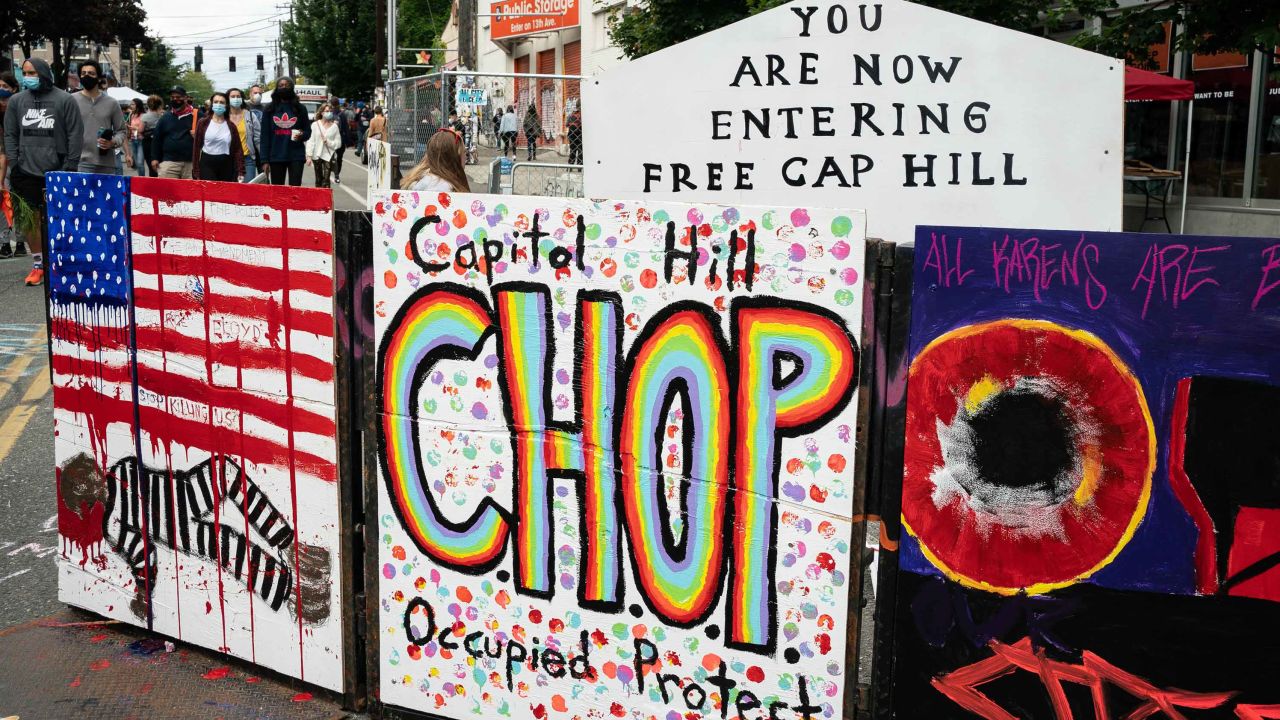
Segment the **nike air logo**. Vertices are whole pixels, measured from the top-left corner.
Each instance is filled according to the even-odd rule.
[[[49,129],[53,128],[55,121],[55,117],[49,114],[49,109],[40,109],[30,108],[21,120],[22,127],[35,127],[39,129]]]

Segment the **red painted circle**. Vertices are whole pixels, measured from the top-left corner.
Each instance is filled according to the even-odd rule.
[[[950,577],[967,585],[1008,594],[1022,590],[1037,593],[1072,584],[1109,563],[1128,540],[1145,512],[1155,457],[1154,434],[1142,388],[1120,359],[1097,337],[1043,321],[1005,320],[960,328],[936,339],[914,359],[909,374],[902,514],[909,531],[918,538],[927,557]],[[1074,490],[1070,496],[1035,509],[1037,519],[1050,521],[1053,531],[1027,529],[1024,518],[1014,519],[989,507],[975,508],[974,497],[946,484],[947,465],[939,432],[952,426],[975,386],[1008,389],[1021,381],[1052,389],[1076,427],[1089,429],[1089,440],[1073,439],[1078,464],[1073,476]]]

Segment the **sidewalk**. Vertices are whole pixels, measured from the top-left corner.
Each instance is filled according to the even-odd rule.
[[[494,159],[500,156],[499,148],[494,146],[494,139],[490,136],[483,136],[477,146],[475,164],[465,166],[465,170],[474,193],[488,193],[490,165]],[[568,156],[559,152],[560,146],[549,143],[537,146],[535,162],[555,164],[567,164]],[[513,157],[513,162],[526,162],[528,158],[527,147],[522,144],[517,147]],[[407,173],[411,166],[401,168],[402,173]]]
[[[179,644],[167,646],[164,638],[141,629],[67,608],[50,616],[0,631],[0,718],[34,719],[91,717],[97,719],[276,718],[330,720],[362,718],[341,710],[339,699],[319,690],[221,655]]]

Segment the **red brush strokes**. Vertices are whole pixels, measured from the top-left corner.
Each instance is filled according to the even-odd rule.
[[[1194,560],[1197,582],[1197,592],[1203,595],[1214,595],[1218,590],[1218,573],[1215,540],[1215,529],[1211,518],[1185,472],[1186,429],[1191,383],[1191,378],[1183,378],[1179,382],[1176,390],[1169,447],[1169,474],[1170,484],[1175,496],[1190,516],[1198,531]]]
[[[1280,720],[1280,705],[1241,705],[1236,708],[1236,715],[1243,720]]]
[[[206,221],[195,218],[176,217],[165,215],[133,215],[130,227],[135,234],[147,236],[160,236],[186,238],[206,238],[213,241],[254,248],[302,250],[328,253],[332,251],[332,236],[330,232],[291,228],[284,231],[278,227],[254,227],[233,223]],[[141,258],[146,256],[141,253],[137,256]],[[185,201],[196,201],[195,197]]]
[[[291,456],[298,468],[325,482],[336,482],[337,470],[334,461],[303,451],[289,448],[273,441],[241,434],[233,429],[217,426],[210,429],[207,423],[184,419],[163,410],[141,405],[138,409],[141,423],[155,446],[170,442],[177,442],[185,446],[211,451],[235,443],[242,443],[244,460],[258,464],[290,467]],[[92,428],[104,428],[112,422],[124,422],[132,426],[134,405],[131,400],[103,395],[87,385],[74,388],[55,388],[55,407],[86,414]],[[140,380],[145,377],[150,369],[139,365]],[[144,388],[152,389],[147,383],[141,383]],[[101,431],[90,435],[104,435]],[[281,426],[287,426],[287,419]]]
[[[308,692],[299,692],[293,696],[292,701],[296,703],[308,702],[313,699],[313,695]]]
[[[187,276],[208,275],[223,282],[265,293],[276,293],[287,287],[291,290],[304,291],[325,297],[332,297],[334,279],[328,274],[295,269],[287,278],[280,268],[252,264],[224,258],[169,255],[159,256],[153,253],[140,253],[134,256],[134,269],[145,273]]]
[[[189,295],[171,292],[161,299],[157,290],[142,288],[134,289],[135,308],[160,311],[162,303],[165,310],[173,313],[184,312],[194,314],[222,315],[245,318],[244,325],[254,325],[257,318],[265,318],[276,325],[276,333],[267,333],[273,338],[277,336],[281,327],[278,303],[272,298],[265,297],[261,298],[225,295],[207,291],[203,300]],[[294,309],[285,323],[292,330],[311,333],[324,338],[332,338],[335,333],[333,315],[328,312]],[[252,347],[250,343],[242,343],[235,337],[226,337],[224,332],[218,344],[245,345]]]
[[[140,326],[136,331],[139,348],[162,348],[167,352],[199,357],[204,357],[205,339],[190,338],[170,331],[163,339],[169,344],[161,345],[162,336],[159,328]],[[283,354],[278,350],[238,344],[228,347],[224,357],[220,352],[214,359],[218,361],[235,359],[244,369],[265,370],[278,370],[285,364]],[[297,354],[290,360],[293,371],[302,376],[322,382],[331,382],[334,377],[334,367],[332,361],[301,354]]]
[[[99,659],[90,663],[89,668],[93,671],[99,671],[107,669],[112,665],[108,659]]]
[[[1233,530],[1233,541],[1228,560],[1228,578],[1232,578],[1256,563],[1280,552],[1280,509],[1249,507],[1245,506],[1238,509]],[[1280,568],[1273,569],[1228,587],[1228,595],[1280,602]]]
[[[190,378],[173,374],[163,374],[148,368],[149,373],[155,373],[158,377],[150,377],[147,389],[172,398],[182,398],[222,408],[234,408],[245,414],[251,415],[272,424],[282,426],[287,413],[278,398],[251,393],[238,388],[212,386]],[[336,426],[332,417],[302,409],[295,408],[295,430],[332,437],[336,431]],[[103,365],[98,377],[105,382],[127,384],[132,381],[130,369],[125,366]],[[53,358],[54,372],[62,374],[82,373],[77,361],[61,355]]]
[[[1170,718],[1184,717],[1177,709],[1207,710],[1222,707],[1238,694],[1234,691],[1205,693],[1159,688],[1140,678],[1109,663],[1093,653],[1085,651],[1079,665],[1048,659],[1042,651],[1033,650],[1028,637],[1011,646],[995,641],[989,645],[994,655],[934,679],[931,685],[959,706],[986,720],[1018,720],[1015,716],[978,690],[978,686],[1019,671],[1036,674],[1047,692],[1057,720],[1074,720],[1073,714],[1062,685],[1063,681],[1088,687],[1091,693],[1094,719],[1107,720],[1112,716],[1106,703],[1108,684],[1113,686],[1144,702],[1125,717],[1137,720],[1161,713]]]
[[[331,192],[319,189],[279,186],[266,186],[258,185],[251,188],[236,184],[195,181],[175,181],[166,179],[137,177],[133,179],[130,187],[133,194],[140,195],[162,202],[190,202],[202,199],[206,201],[268,207],[278,210],[298,210],[331,211],[333,206]]]
[[[102,545],[104,538],[104,525],[105,506],[100,502],[94,502],[91,507],[82,501],[78,512],[68,507],[62,497],[61,490],[61,468],[56,468],[57,513],[59,534],[62,541],[62,551],[65,558],[70,550],[79,549],[81,557],[79,564],[83,569],[91,559],[98,565],[103,559]]]
[[[220,680],[226,678],[230,671],[229,667],[221,666],[210,670],[201,676],[208,680]]]

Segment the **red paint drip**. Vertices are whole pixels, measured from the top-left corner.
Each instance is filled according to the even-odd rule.
[[[296,703],[299,703],[311,701],[313,699],[313,695],[308,692],[299,692],[293,696],[292,701]]]
[[[203,678],[209,680],[220,680],[226,678],[230,671],[229,667],[224,666],[218,667],[211,670],[202,675]]]
[[[57,508],[59,535],[61,536],[63,557],[67,556],[68,551],[72,549],[79,550],[81,556],[79,563],[82,568],[92,559],[96,565],[105,560],[102,550],[102,545],[104,538],[104,522],[105,506],[99,501],[90,506],[83,501],[78,513],[67,507],[61,496],[60,468],[56,471],[59,478],[57,493],[58,497]]]

